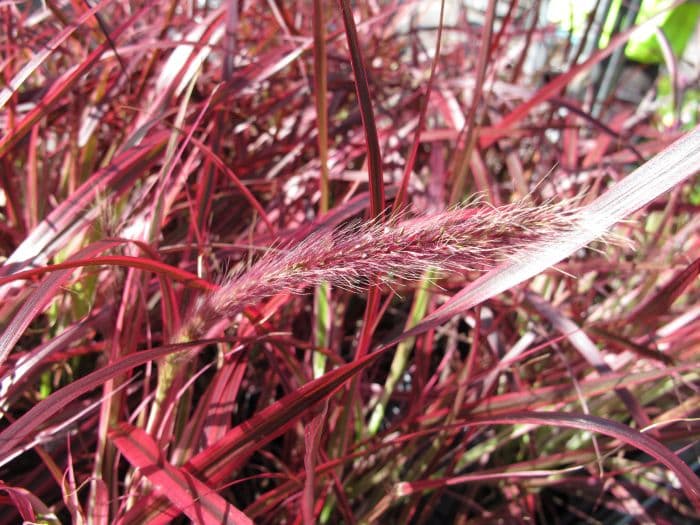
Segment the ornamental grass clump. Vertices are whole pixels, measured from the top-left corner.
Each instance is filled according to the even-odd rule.
[[[626,67],[629,11],[606,47],[598,50],[604,3],[571,33],[546,22],[539,0],[439,2],[434,0],[64,1],[37,2],[0,0],[0,523],[243,524],[618,523],[697,523],[700,519],[700,485],[697,441],[700,434],[700,185],[693,178],[700,166],[700,131],[697,110],[700,63],[663,43],[664,66],[642,68],[643,77],[671,72],[638,101],[606,82]]]

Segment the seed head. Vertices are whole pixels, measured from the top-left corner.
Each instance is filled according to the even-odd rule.
[[[229,278],[218,290],[202,300],[191,318],[191,323],[206,324],[206,319],[236,316],[244,307],[281,292],[299,293],[312,286],[327,282],[336,287],[353,291],[379,284],[393,284],[418,280],[430,269],[439,276],[456,272],[488,270],[505,259],[518,256],[518,252],[530,244],[572,229],[579,217],[578,208],[567,203],[550,204],[534,207],[518,203],[497,208],[478,202],[429,216],[402,217],[386,222],[379,220],[352,223],[335,230],[315,233],[300,242],[280,246],[267,252],[247,271]],[[201,332],[202,326],[190,326],[190,331]]]

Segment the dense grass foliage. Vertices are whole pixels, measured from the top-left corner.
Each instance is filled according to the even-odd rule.
[[[75,523],[554,523],[690,523],[700,519],[700,287],[700,187],[693,178],[700,166],[700,130],[694,127],[700,67],[666,51],[660,83],[642,67],[649,84],[635,100],[624,94],[622,79],[610,93],[600,91],[601,72],[612,68],[635,28],[621,30],[604,49],[585,52],[577,35],[565,35],[536,15],[540,1],[490,0],[481,9],[437,2],[294,0],[208,2],[47,0],[43,3],[0,1],[0,522]]]

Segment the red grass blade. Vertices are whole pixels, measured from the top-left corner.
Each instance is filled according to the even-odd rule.
[[[495,19],[496,5],[496,0],[489,0],[484,14],[485,18],[482,29],[479,55],[476,66],[476,80],[471,103],[464,127],[460,133],[463,144],[458,143],[458,152],[454,158],[452,169],[453,175],[453,184],[450,197],[450,204],[456,204],[464,198],[464,192],[477,136],[476,121],[477,114],[482,96],[486,72],[491,54],[490,50]],[[490,202],[495,203],[490,192],[488,192]]]
[[[316,499],[315,488],[315,468],[318,457],[322,434],[325,422],[327,409],[327,402],[323,408],[320,414],[314,417],[309,425],[305,428],[305,447],[304,464],[306,476],[301,506],[304,525],[312,525],[316,523],[314,508]]]
[[[443,32],[445,0],[441,0],[438,27],[435,48],[425,95],[408,158],[406,163],[397,195],[393,206],[392,213],[400,211],[405,205],[405,201],[407,197],[408,185],[410,176],[415,166],[416,158],[421,141],[421,135],[424,127],[439,59]]]
[[[230,169],[214,151],[205,144],[196,138],[192,138],[192,142],[200,149],[211,162],[228,177],[245,197],[254,209],[259,213],[261,218],[272,234],[275,230],[264,209],[255,197],[241,181],[237,175]]]
[[[591,339],[587,335],[584,330],[537,294],[526,292],[527,301],[532,304],[537,312],[549,321],[561,334],[565,336],[574,347],[599,374],[604,375],[612,373],[611,368],[605,361],[602,353]],[[624,388],[616,388],[615,391],[632,415],[640,428],[650,425],[651,421],[642,408],[638,399],[634,397],[630,391]]]
[[[352,11],[349,0],[338,0],[344,22],[347,41],[350,53],[352,67],[355,77],[355,84],[366,141],[368,158],[369,185],[371,200],[370,212],[372,217],[378,217],[384,209],[384,186],[382,170],[382,160],[376,125],[371,100],[367,75],[356,29]]]
[[[26,490],[6,485],[4,482],[0,481],[0,491],[6,492],[22,518],[24,520],[28,522],[34,522],[36,518],[32,504],[31,494],[29,494]]]
[[[233,524],[252,525],[253,521],[209,487],[186,471],[170,464],[164,456],[151,436],[142,430],[126,423],[121,423],[118,427],[112,430],[109,435],[119,450],[133,466],[138,467],[153,485],[157,492],[167,497],[179,510],[183,512],[194,522],[206,525]]]
[[[184,467],[191,473],[206,480],[210,485],[215,486],[243,463],[248,456],[284,432],[300,417],[309,411],[319,402],[328,398],[348,381],[375,361],[383,352],[379,351],[335,369],[321,377],[307,383],[278,401],[256,413],[252,418],[229,431],[224,438],[193,457]],[[162,513],[165,508],[163,498],[154,500],[152,505],[135,514],[130,515],[130,519],[141,522],[152,512]],[[0,433],[0,441],[5,436]]]
[[[473,415],[500,415],[530,409],[544,408],[560,402],[570,403],[575,402],[577,398],[576,390],[572,384],[539,387],[527,392],[517,392],[491,396],[486,403],[480,400],[476,402],[468,402],[464,408],[465,413]],[[694,369],[697,365],[690,363],[686,365],[654,369],[649,371],[632,373],[626,372],[614,372],[601,377],[585,380],[579,384],[587,399],[605,395],[615,388],[625,388],[632,389],[645,383],[654,381],[672,374],[682,374]]]
[[[141,269],[168,277],[173,280],[182,282],[186,285],[205,291],[214,291],[219,287],[191,273],[159,261],[141,257],[125,256],[99,256],[86,259],[74,259],[64,262],[18,272],[5,277],[0,277],[0,286],[18,280],[28,280],[40,277],[45,274],[70,269],[101,266],[118,266]],[[121,244],[129,241],[125,239],[114,239],[115,243]]]
[[[238,467],[243,458],[278,436],[292,423],[322,400],[326,399],[355,375],[375,361],[381,353],[375,353],[339,367],[319,378],[308,383],[262,410],[247,421],[229,431],[224,438],[196,456],[188,464],[194,473],[202,473],[210,481],[219,481],[225,478],[226,473]]]

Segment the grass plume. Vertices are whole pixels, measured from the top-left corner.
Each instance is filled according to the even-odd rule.
[[[372,285],[383,284],[389,285],[419,280],[430,269],[437,279],[453,272],[485,271],[507,258],[516,257],[518,252],[531,243],[571,229],[573,223],[578,220],[578,209],[569,202],[532,206],[520,202],[497,208],[476,201],[433,215],[408,218],[405,214],[388,223],[377,220],[350,223],[335,230],[313,233],[306,239],[270,249],[249,270],[233,276],[199,303],[183,330],[189,340],[201,336],[211,323],[223,317],[232,317],[242,312],[245,307],[282,292],[298,293],[309,287],[325,282],[349,291],[358,291]]]

